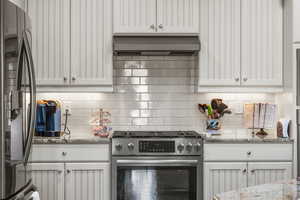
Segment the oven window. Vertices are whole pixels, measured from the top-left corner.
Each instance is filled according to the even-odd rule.
[[[117,176],[117,200],[196,200],[197,174],[196,175],[197,169],[196,167],[118,167]]]

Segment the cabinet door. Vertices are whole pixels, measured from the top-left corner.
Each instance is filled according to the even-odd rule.
[[[248,165],[244,162],[239,162],[241,163],[235,162],[207,162],[205,163],[204,164],[204,198],[205,200],[209,200],[211,199],[217,194],[228,191],[235,190],[242,188],[247,186],[247,174],[246,170]]]
[[[40,199],[45,200],[64,200],[64,164],[62,163],[31,163],[31,169],[32,179],[34,184],[37,188],[39,192],[40,195]]]
[[[290,162],[269,162],[265,163],[261,162],[251,162],[249,163],[248,164],[248,174],[249,172],[248,181],[248,186],[251,186],[263,184],[277,182],[275,181],[290,180],[292,177],[292,163]]]
[[[201,49],[199,59],[199,85],[204,86],[231,86],[240,85],[240,0],[200,0],[200,35]]]
[[[157,0],[157,28],[158,32],[169,33],[199,33],[199,0],[176,0],[178,1],[170,0]]]
[[[283,5],[282,0],[241,0],[241,13],[242,17],[241,26],[241,49],[242,57],[241,63],[242,85],[259,86],[278,86],[282,85],[283,55]]]
[[[156,32],[156,0],[113,0],[113,5],[114,33],[151,33]]]
[[[32,49],[37,81],[37,85],[63,85],[69,83],[70,57],[70,0],[28,0],[28,13],[32,20]]]
[[[293,23],[294,35],[294,42],[295,42],[299,43],[300,41],[300,12],[299,13],[300,7],[300,1],[298,0],[293,0],[293,16],[294,14],[293,19],[293,21],[294,25]]]
[[[106,200],[110,199],[110,183],[109,178],[110,170],[109,163],[66,163],[66,200]]]
[[[72,0],[71,7],[71,81],[72,85],[88,85],[92,86],[103,85],[112,85],[112,19],[111,12],[112,0]]]

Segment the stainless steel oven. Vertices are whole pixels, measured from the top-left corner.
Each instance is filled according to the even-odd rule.
[[[203,156],[202,139],[198,138],[162,138],[158,137],[140,138],[131,138],[112,138],[112,200],[203,200]]]
[[[171,157],[114,157],[112,161],[112,184],[113,188],[112,195],[112,200],[202,200],[202,169],[203,171],[202,161],[200,157],[193,156],[189,157]]]

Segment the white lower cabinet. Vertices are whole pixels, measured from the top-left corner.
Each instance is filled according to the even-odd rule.
[[[228,191],[238,189],[244,187],[246,187],[247,183],[247,172],[246,174],[247,164],[244,162],[238,162],[234,163],[230,162],[212,162],[208,163],[204,163],[204,199],[207,200],[212,199],[212,197],[216,194],[223,193],[221,192]]]
[[[292,175],[292,162],[249,162],[248,165],[248,186],[251,186],[263,184],[270,183],[283,180],[291,179]]]
[[[31,159],[32,163],[30,163],[32,178],[33,182],[40,193],[41,200],[110,200],[110,167],[109,144],[51,144],[49,145],[45,144],[33,145]]]
[[[205,162],[204,165],[204,200],[210,200],[217,194],[229,191],[236,190],[246,187],[263,184],[276,182],[277,181],[288,180],[292,178],[292,162]]]
[[[40,194],[40,198],[43,200],[63,200],[64,198],[64,164],[62,163],[31,163],[31,171],[33,183],[37,186]]]
[[[210,200],[217,194],[242,188],[263,184],[276,182],[277,181],[288,180],[292,178],[293,160],[293,143],[222,143],[208,143],[204,145],[204,200]]]
[[[110,196],[109,183],[110,185],[109,178],[110,168],[108,163],[66,163],[66,196],[66,200],[109,200]]]

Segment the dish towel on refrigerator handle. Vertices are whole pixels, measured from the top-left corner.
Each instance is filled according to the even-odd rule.
[[[39,193],[36,191],[32,193],[31,198],[33,200],[40,200]]]

